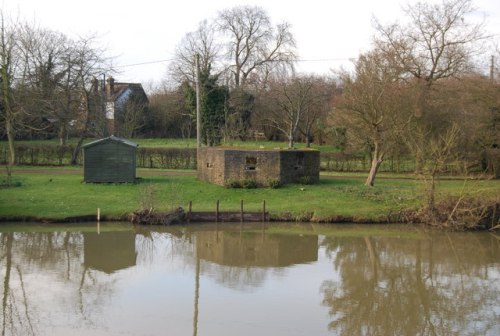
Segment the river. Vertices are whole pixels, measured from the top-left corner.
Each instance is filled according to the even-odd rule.
[[[500,335],[500,235],[492,233],[455,233],[425,230],[421,227],[392,225],[326,225],[289,223],[273,224],[265,223],[159,227],[155,226],[137,227],[124,223],[53,225],[1,223],[0,228],[0,296],[2,307],[0,322],[1,335],[333,335]]]

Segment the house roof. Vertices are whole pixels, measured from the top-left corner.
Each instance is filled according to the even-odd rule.
[[[99,144],[111,141],[125,144],[125,145],[137,148],[139,145],[129,140],[112,135],[112,136],[94,141],[89,143],[81,147],[85,148],[92,147]]]
[[[114,85],[113,92],[111,92],[111,97],[108,98],[115,102],[127,89],[130,89],[132,92],[137,93],[141,95],[147,100],[147,96],[141,84],[139,83],[128,83],[114,82]]]

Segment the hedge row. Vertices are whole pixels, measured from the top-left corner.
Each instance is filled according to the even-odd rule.
[[[139,147],[137,154],[137,167],[146,168],[177,169],[196,169],[196,148],[157,148]],[[24,165],[57,166],[69,165],[75,146],[71,145],[61,146],[57,145],[37,144],[15,144],[16,152],[16,158],[17,164]],[[367,156],[335,152],[321,152],[321,169],[325,171],[356,172],[367,172],[370,166],[370,160]],[[415,171],[415,161],[404,157],[388,156],[381,165],[379,171],[383,172],[406,173]],[[0,164],[6,164],[8,155],[8,146],[4,143],[0,145]],[[464,168],[455,164],[447,167],[448,174],[460,174]],[[83,161],[82,155],[78,156],[77,165],[82,165]],[[478,165],[477,170],[491,170],[491,168],[487,169],[486,166],[480,167]],[[471,159],[466,163],[462,163],[462,165],[469,165],[475,161]],[[496,161],[498,161],[498,152],[496,155]]]
[[[334,152],[321,152],[321,169],[325,171],[354,172],[365,172],[369,170],[370,166],[370,158],[366,156],[346,153]],[[399,157],[388,157],[380,166],[379,171],[384,172],[403,173],[415,171],[415,165],[414,161],[407,158]]]
[[[146,168],[181,169],[196,169],[196,149],[192,148],[143,148],[139,147],[137,153],[137,167]],[[20,144],[15,145],[16,155],[16,161],[18,165],[62,166],[71,164],[71,159],[75,146],[71,145],[62,146],[56,145],[45,145],[34,144],[30,145]],[[0,164],[6,164],[8,155],[8,147],[2,144],[0,147]],[[78,155],[77,165],[83,165],[83,154]]]

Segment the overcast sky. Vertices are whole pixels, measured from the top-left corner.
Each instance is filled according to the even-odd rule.
[[[138,1],[88,0],[81,1],[61,0],[0,0],[0,5],[5,14],[33,22],[42,27],[57,30],[69,36],[85,36],[93,33],[97,33],[103,46],[107,48],[109,55],[116,56],[115,64],[120,72],[114,77],[117,81],[150,83],[160,81],[164,78],[168,64],[167,60],[172,58],[176,46],[188,32],[196,30],[200,21],[213,19],[219,11],[239,5],[256,5],[265,9],[275,24],[285,21],[292,25],[292,31],[296,39],[300,60],[298,70],[305,72],[327,73],[332,69],[337,69],[343,64],[347,64],[360,53],[370,48],[370,41],[373,34],[372,17],[386,23],[392,22],[401,18],[403,6],[408,3],[415,3],[415,0],[385,0],[381,1],[367,0],[310,0],[302,1],[280,0],[253,0],[249,1],[233,0],[142,0]],[[485,18],[487,30],[499,40],[500,34],[500,0],[475,0],[477,12],[473,19]],[[489,59],[490,55],[485,55],[485,64]]]

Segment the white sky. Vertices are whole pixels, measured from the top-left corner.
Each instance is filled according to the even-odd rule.
[[[170,1],[166,0],[85,0],[81,1],[67,0],[0,0],[0,7],[8,16],[21,18],[37,24],[42,27],[59,31],[69,36],[85,36],[91,33],[97,33],[103,46],[109,51],[109,55],[116,56],[115,63],[121,72],[115,76],[116,81],[133,82],[141,82],[147,86],[164,78],[168,64],[168,61],[132,66],[127,65],[171,59],[176,46],[188,32],[196,30],[200,21],[214,18],[219,11],[239,5],[256,5],[266,9],[274,24],[285,21],[292,25],[292,31],[296,39],[300,59],[307,60],[299,63],[298,71],[322,73],[329,73],[330,69],[337,69],[343,64],[350,64],[349,58],[357,58],[359,53],[368,49],[373,31],[372,20],[373,16],[386,23],[393,22],[401,17],[403,4],[416,2],[416,0],[311,0],[304,1],[282,0],[187,0]],[[485,17],[487,30],[500,40],[500,0],[476,0],[474,6],[478,9],[476,19]],[[485,55],[485,64],[489,59],[490,55]]]

